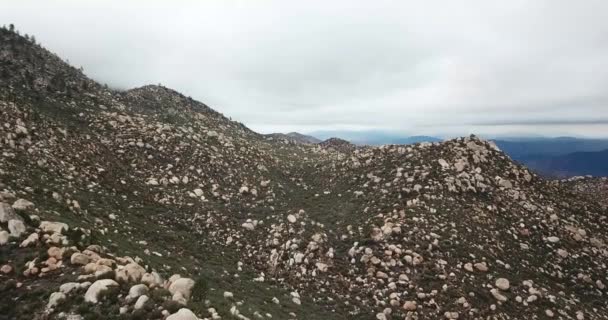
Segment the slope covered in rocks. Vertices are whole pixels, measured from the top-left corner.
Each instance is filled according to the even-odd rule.
[[[319,144],[292,143],[283,139],[267,139],[205,105],[162,86],[146,86],[126,91],[111,90],[96,83],[40,46],[4,28],[0,32],[0,228],[0,319],[308,319],[603,319],[608,317],[607,292],[606,204],[596,190],[605,190],[605,180],[547,181],[514,162],[491,143],[472,136],[439,143],[358,147],[336,138]]]

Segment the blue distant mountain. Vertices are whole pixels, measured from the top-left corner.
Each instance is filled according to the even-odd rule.
[[[496,139],[494,140],[498,147],[506,153],[512,158],[517,160],[523,157],[528,157],[532,155],[541,156],[552,156],[565,155],[570,153],[579,152],[599,151],[608,149],[608,139],[591,139],[568,137],[557,137],[555,138],[524,138]]]
[[[597,176],[608,176],[608,150],[603,150],[594,152],[576,152],[564,155],[554,156],[533,156],[522,157],[520,161],[526,165],[531,169],[545,176],[564,177],[588,175]]]
[[[374,130],[356,131],[344,131],[336,130],[334,131],[317,131],[309,133],[308,135],[324,140],[334,137],[340,138],[349,141],[354,144],[361,145],[372,145],[395,144],[410,144],[424,142],[438,142],[443,140],[439,138],[428,136],[409,136],[395,132]]]
[[[558,137],[556,138],[530,138],[504,139],[494,140],[498,147],[513,159],[527,166],[541,175],[556,177],[566,177],[580,175],[608,176],[608,139],[588,139],[568,137]]]

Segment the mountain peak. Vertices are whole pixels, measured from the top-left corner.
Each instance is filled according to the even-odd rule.
[[[0,28],[0,62],[3,66],[0,76],[0,85],[17,90],[25,89],[31,95],[51,95],[57,93],[71,93],[89,89],[89,87],[98,85],[85,76],[82,71],[71,66],[52,53],[35,42],[34,38],[19,35],[16,31]]]

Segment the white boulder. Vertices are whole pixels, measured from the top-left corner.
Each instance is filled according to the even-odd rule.
[[[510,286],[509,280],[508,280],[505,278],[498,278],[495,283],[496,287],[501,290],[504,291],[509,290]]]
[[[10,232],[10,235],[17,238],[21,236],[26,230],[25,224],[20,220],[15,219],[11,219],[8,223],[8,228]]]
[[[132,286],[129,291],[128,298],[131,299],[135,299],[147,294],[149,290],[148,291],[148,287],[144,284],[138,284],[133,286]]]
[[[134,309],[137,310],[143,308],[144,305],[149,301],[149,297],[146,295],[139,296],[139,297],[134,305]]]
[[[144,274],[146,273],[146,270],[138,264],[134,262],[132,262],[121,268],[116,270],[116,278],[115,276],[116,281],[127,282],[139,282]]]
[[[176,313],[171,315],[166,318],[166,320],[198,320],[197,316],[191,311],[189,309],[185,308],[181,308]]]
[[[156,272],[152,272],[150,273],[146,273],[142,276],[141,281],[143,283],[147,285],[147,286],[151,288],[158,287],[162,286],[163,282],[163,280],[161,276]]]
[[[34,204],[31,202],[27,200],[23,199],[19,199],[13,203],[12,208],[16,210],[23,211],[29,210],[34,208]]]
[[[182,298],[186,300],[190,299],[192,289],[195,283],[195,281],[189,278],[179,278],[172,283],[168,289],[173,296],[173,300],[179,300]]]
[[[70,259],[71,264],[78,265],[87,265],[91,260],[91,259],[88,255],[78,252],[74,253],[73,253]]]
[[[96,303],[98,302],[99,297],[102,292],[107,290],[111,287],[120,285],[117,282],[111,279],[104,279],[96,281],[90,286],[85,294],[84,298],[85,302]]]
[[[15,214],[14,210],[9,204],[2,202],[0,204],[0,222],[5,223],[12,219],[17,219],[18,216]]]
[[[67,231],[68,229],[68,225],[64,223],[59,222],[43,221],[42,220],[39,227],[43,232],[48,233],[55,233],[62,234],[63,230]]]
[[[50,295],[49,300],[49,301],[47,305],[47,309],[51,309],[55,307],[62,301],[66,299],[66,295],[64,293],[60,292],[54,292]]]
[[[0,230],[0,245],[5,245],[9,240],[9,233],[6,231],[2,230],[1,232]]]
[[[20,247],[28,247],[32,245],[34,245],[39,241],[39,237],[38,233],[35,232],[31,234],[24,240],[22,242],[20,245]]]

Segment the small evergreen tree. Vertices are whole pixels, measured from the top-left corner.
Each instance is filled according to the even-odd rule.
[[[9,31],[14,32],[15,30],[14,24],[10,23],[12,24],[9,24]]]

